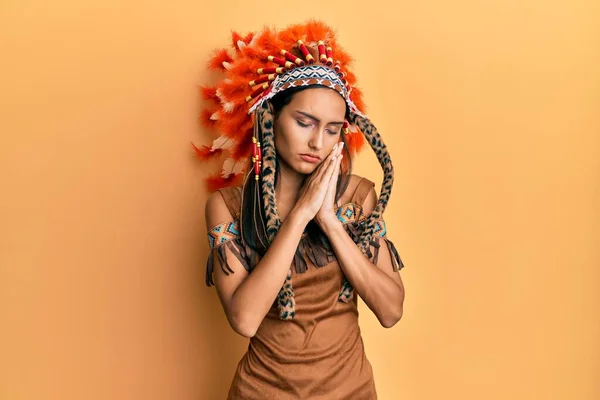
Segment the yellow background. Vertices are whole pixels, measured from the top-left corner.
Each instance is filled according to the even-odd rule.
[[[188,141],[208,144],[196,121],[200,106],[196,86],[212,79],[205,68],[211,49],[229,43],[229,29],[255,30],[267,22],[281,27],[316,16],[338,28],[340,40],[356,59],[355,67],[373,120],[383,134],[395,162],[396,184],[386,215],[390,232],[407,266],[402,274],[406,285],[405,318],[390,331],[380,327],[366,308],[361,308],[361,324],[381,399],[565,399],[592,400],[600,398],[600,249],[600,55],[598,1],[367,1],[354,6],[346,1],[263,2],[88,0],[24,1],[4,0],[0,6],[1,247],[0,252],[0,398],[9,400],[50,399],[223,399],[246,342],[228,327],[214,290],[203,286],[208,244],[202,211],[206,195],[201,181],[209,168],[194,161]],[[379,183],[382,172],[368,149],[358,157],[355,171]]]

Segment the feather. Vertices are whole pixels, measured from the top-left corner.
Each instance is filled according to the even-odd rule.
[[[200,121],[203,126],[210,129],[214,129],[216,120],[210,119],[214,112],[214,110],[207,109],[203,109],[199,118]]]
[[[356,128],[352,128],[353,125],[350,125],[350,129],[356,129],[356,132],[348,133],[345,137],[347,145],[351,155],[353,155],[357,153],[361,150],[364,145],[365,141],[363,134]]]
[[[241,184],[243,180],[244,175],[242,174],[237,175],[233,174],[229,174],[227,177],[223,177],[219,174],[208,177],[205,180],[208,191],[213,192],[220,188],[237,186]]]
[[[234,31],[231,32],[232,36],[232,47],[237,50],[238,50],[241,48],[239,44],[242,40],[243,43],[243,39],[242,37],[238,32]]]
[[[223,110],[228,113],[232,113],[235,107],[235,103],[233,102],[227,102],[223,103]]]
[[[231,158],[227,158],[224,163],[222,169],[221,176],[224,178],[231,174],[240,174],[243,170],[247,161],[243,159],[237,161]]]
[[[222,149],[230,149],[234,144],[233,140],[230,138],[226,136],[220,136],[220,137],[214,140],[212,146],[211,150]]]
[[[212,149],[211,147],[205,146],[204,145],[199,148],[192,143],[193,144],[191,144],[195,152],[197,157],[201,160],[207,160],[218,156],[222,153],[223,149]]]
[[[216,51],[209,61],[209,68],[216,70],[224,70],[224,63],[232,63],[233,60],[229,53],[227,49],[221,49]]]
[[[214,102],[219,103],[220,101],[219,97],[217,95],[217,89],[213,87],[200,87],[202,98],[205,100],[210,100]]]

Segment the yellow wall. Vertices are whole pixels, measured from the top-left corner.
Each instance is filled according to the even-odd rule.
[[[366,308],[361,308],[361,324],[381,399],[566,399],[591,400],[600,398],[600,294],[600,218],[599,23],[596,1],[489,1],[361,2],[361,8],[351,8],[347,1],[257,2],[239,1],[235,17],[231,1],[31,1],[5,0],[0,7],[0,134],[0,205],[0,398],[10,400],[57,399],[223,399],[246,342],[229,330],[213,289],[203,287],[204,266],[207,253],[203,215],[204,192],[201,179],[207,171],[191,157],[189,142],[203,143],[196,119],[198,112],[197,84],[209,81],[204,69],[210,50],[227,42],[229,29],[251,30],[268,21],[280,26],[320,16],[339,29],[340,40],[357,59],[356,68],[372,118],[382,132],[396,163],[396,186],[386,215],[392,237],[408,266],[403,272],[407,293],[404,319],[390,331],[379,327]],[[367,151],[359,159],[356,171],[379,182],[381,175],[374,156]]]

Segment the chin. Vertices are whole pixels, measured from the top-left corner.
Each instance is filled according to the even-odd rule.
[[[306,162],[302,162],[294,168],[298,173],[306,175],[310,174],[315,171],[320,164],[311,164]]]

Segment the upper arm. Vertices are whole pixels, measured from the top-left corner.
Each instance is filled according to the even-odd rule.
[[[216,251],[217,247],[222,247],[226,254],[227,267],[234,272],[226,274],[223,270],[219,257],[212,256],[214,280],[218,295],[228,319],[230,319],[231,313],[231,301],[235,292],[238,287],[248,275],[248,273],[242,264],[229,248],[227,244],[217,244],[209,251]],[[205,208],[205,216],[208,233],[213,228],[225,222],[230,222],[234,220],[220,192],[217,191],[208,198]]]
[[[383,271],[389,276],[403,289],[403,283],[399,273],[399,271],[394,271],[392,256],[387,246],[380,241],[379,253],[376,266]],[[374,186],[365,198],[362,208],[363,208],[363,212],[366,216],[370,215],[377,205],[377,196]]]

